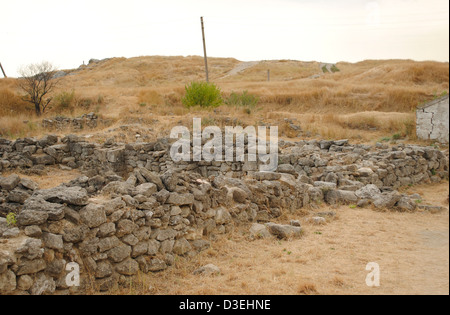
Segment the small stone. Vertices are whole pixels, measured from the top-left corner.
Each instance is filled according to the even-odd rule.
[[[272,236],[266,226],[262,224],[255,223],[251,225],[250,231],[250,235],[255,238],[257,239],[264,238],[268,238]]]
[[[7,177],[0,177],[0,187],[4,190],[10,191],[12,190],[18,186],[21,180],[19,176],[15,174],[13,174]]]
[[[137,274],[139,270],[139,264],[134,260],[130,258],[127,259],[120,263],[115,266],[115,269],[119,274],[127,276],[131,276]]]
[[[22,211],[17,217],[17,223],[20,227],[21,226],[40,225],[46,223],[49,216],[49,214],[45,212],[41,211],[29,210],[25,210],[27,211]]]
[[[89,227],[94,228],[98,227],[107,221],[105,210],[103,206],[94,204],[89,204],[89,205],[82,209],[80,212],[81,221]]]
[[[17,287],[16,276],[13,271],[8,270],[5,272],[0,274],[0,294],[5,295],[13,292],[16,288]]]
[[[210,276],[213,275],[219,275],[221,272],[220,268],[212,264],[208,264],[194,271],[194,275]]]
[[[32,286],[34,282],[32,278],[28,275],[24,275],[20,277],[19,278],[17,282],[17,289],[20,290],[25,291],[29,290]]]
[[[310,220],[311,223],[315,225],[322,225],[326,224],[326,219],[323,217],[312,217]]]
[[[29,226],[25,227],[24,231],[25,235],[31,237],[38,238],[42,236],[42,231],[40,227],[36,225],[32,225],[34,226]]]

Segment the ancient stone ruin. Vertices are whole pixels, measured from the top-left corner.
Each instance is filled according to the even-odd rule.
[[[117,143],[111,139],[103,144],[90,143],[84,138],[72,135],[61,138],[50,135],[40,139],[27,138],[14,141],[0,139],[0,172],[13,175],[0,177],[0,294],[82,294],[87,290],[106,291],[125,283],[139,272],[147,273],[161,271],[173,265],[175,257],[194,255],[210,247],[214,235],[226,233],[234,225],[249,224],[252,237],[292,238],[301,236],[302,228],[299,220],[282,225],[271,222],[285,212],[295,213],[302,208],[318,208],[319,204],[367,206],[403,211],[416,211],[420,197],[398,193],[398,188],[418,183],[437,182],[448,178],[449,164],[448,154],[434,148],[402,144],[391,147],[380,144],[374,146],[350,144],[347,140],[333,141],[319,141],[281,142],[278,172],[259,172],[257,162],[188,162],[174,163],[169,154],[171,142],[166,138],[150,143]],[[79,169],[84,175],[72,181],[50,189],[39,189],[37,184],[14,173],[21,171],[37,172],[50,165],[58,165],[67,169]],[[80,268],[80,286],[69,286],[67,265],[75,262]]]
[[[417,135],[419,139],[426,140],[434,140],[443,143],[449,143],[449,96],[447,95],[419,107],[416,112],[417,120]]]

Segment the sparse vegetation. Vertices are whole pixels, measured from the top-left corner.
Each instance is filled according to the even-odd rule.
[[[238,93],[233,91],[230,95],[225,101],[226,104],[232,106],[250,107],[251,108],[255,107],[258,104],[259,100],[258,96],[251,94],[246,90],[241,93]]]
[[[17,224],[16,214],[12,212],[11,212],[7,214],[6,219],[7,225],[11,227],[16,226]]]
[[[200,82],[193,82],[185,87],[186,93],[182,101],[185,106],[189,108],[195,106],[199,106],[203,108],[214,108],[222,105],[223,101],[220,89],[214,83]]]
[[[21,90],[26,93],[26,94],[23,100],[34,105],[36,115],[39,116],[44,113],[52,100],[50,94],[54,91],[58,84],[59,80],[55,79],[54,76],[56,69],[53,65],[48,62],[43,62],[39,64],[32,64],[25,67],[20,70],[20,75],[23,77],[18,80],[18,85]]]

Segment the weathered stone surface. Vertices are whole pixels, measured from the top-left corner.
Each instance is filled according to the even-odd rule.
[[[1,273],[0,274],[0,294],[4,295],[10,293],[11,293],[15,290],[17,286],[16,276],[13,271],[8,270],[8,271]]]
[[[210,276],[213,275],[219,275],[221,272],[220,268],[212,264],[208,264],[194,271],[194,275]]]
[[[35,237],[37,238],[42,236],[42,231],[40,227],[35,225],[33,226],[26,226],[24,230],[25,235],[31,237]]]
[[[161,230],[157,231],[156,238],[159,241],[164,241],[170,239],[172,239],[176,237],[177,233],[176,231],[170,228],[169,229]]]
[[[267,238],[271,237],[271,234],[266,226],[262,224],[255,223],[251,225],[250,231],[250,235],[254,238],[258,239],[263,238]]]
[[[45,247],[56,250],[61,251],[63,250],[63,236],[49,233],[43,233],[43,240]]]
[[[105,238],[101,239],[98,246],[99,246],[99,251],[102,253],[110,250],[121,245],[121,243],[119,239],[115,236],[111,236],[113,237]]]
[[[247,202],[248,198],[248,194],[242,189],[238,188],[234,188],[232,193],[233,197],[233,200],[238,203],[242,203],[243,204]]]
[[[371,184],[369,184],[360,189],[355,192],[356,196],[361,199],[374,199],[380,195],[381,193],[380,189],[375,185]]]
[[[143,177],[150,183],[152,183],[156,185],[159,191],[160,190],[165,189],[165,187],[159,175],[156,174],[144,168],[139,168],[138,170]]]
[[[34,274],[44,270],[47,268],[45,261],[42,259],[36,259],[34,260],[21,260],[23,261],[19,264],[19,268],[16,274],[17,276]]]
[[[388,208],[393,208],[395,205],[402,197],[399,193],[395,191],[396,192],[385,193],[378,195],[373,201],[373,205],[377,208],[385,208],[390,209]]]
[[[173,252],[174,254],[182,256],[186,254],[192,250],[192,247],[190,243],[184,238],[183,238],[176,241],[173,247]]]
[[[53,278],[49,277],[44,274],[40,274],[35,281],[30,290],[30,294],[33,295],[50,295],[54,293],[56,289],[56,284]]]
[[[129,258],[115,266],[115,269],[119,274],[127,276],[131,276],[137,274],[139,270],[139,264],[134,260],[130,258]]]
[[[144,196],[149,197],[156,193],[158,190],[156,185],[152,183],[145,183],[136,187],[133,192],[133,196],[139,195],[143,195]]]
[[[165,270],[166,268],[167,270],[167,264],[162,260],[158,258],[153,258],[148,265],[148,270],[152,272],[156,272]]]
[[[103,206],[94,204],[89,204],[84,208],[80,211],[80,215],[81,221],[89,227],[94,228],[98,227],[103,224],[107,221],[105,210]]]
[[[23,210],[17,217],[17,224],[20,226],[39,225],[43,224],[48,221],[47,220],[49,216],[49,214],[45,212],[41,211],[29,210]]]
[[[19,277],[17,281],[17,289],[22,291],[26,291],[30,289],[34,282],[34,280],[28,275],[24,275],[20,277]]]
[[[416,210],[417,209],[417,205],[415,201],[412,200],[408,197],[402,197],[398,202],[396,205],[397,209],[401,210],[402,211],[407,211],[411,212]]]
[[[45,190],[36,191],[35,194],[41,197],[48,202],[65,204],[79,206],[84,206],[88,204],[88,196],[87,192],[84,188],[78,187],[71,187],[59,186],[54,188]]]
[[[124,244],[110,250],[107,252],[108,258],[112,261],[116,263],[119,263],[123,261],[132,254],[132,247]]]
[[[171,193],[167,201],[165,201],[169,204],[171,204],[179,206],[188,205],[192,205],[194,202],[194,195],[187,193],[183,194],[175,193]]]
[[[325,200],[328,204],[332,204],[333,205],[341,203],[346,204],[351,203],[355,203],[359,200],[355,193],[351,191],[337,190],[331,190],[325,193]]]
[[[30,260],[33,260],[37,258],[41,258],[43,254],[43,241],[39,239],[29,238],[25,238],[19,245],[15,252],[16,253]]]
[[[270,233],[281,239],[286,239],[296,237],[300,237],[302,233],[302,228],[300,227],[296,227],[289,225],[283,225],[272,223],[266,223],[266,227],[267,227]]]
[[[117,224],[117,230],[116,234],[118,237],[122,237],[129,234],[133,233],[133,231],[137,230],[138,226],[130,220],[126,219],[127,220],[120,220]]]
[[[65,206],[61,204],[54,203],[48,202],[41,196],[37,195],[33,195],[33,196],[26,200],[23,207],[22,212],[29,211],[39,211],[47,213],[49,221],[58,221],[63,219],[65,215]]]
[[[19,176],[15,174],[13,174],[7,177],[0,177],[0,187],[5,190],[10,191],[17,187],[19,184],[21,180]]]
[[[23,204],[30,196],[30,194],[26,191],[19,189],[13,189],[9,194],[7,198],[9,202],[13,202]]]
[[[97,264],[97,268],[95,273],[95,277],[98,279],[106,278],[112,275],[113,273],[113,269],[111,264],[107,261],[102,261]]]

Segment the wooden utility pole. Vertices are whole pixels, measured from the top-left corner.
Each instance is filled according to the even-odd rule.
[[[3,68],[0,62],[0,68],[5,78],[7,78],[7,77]]]
[[[205,64],[206,78],[206,82],[209,82],[209,80],[208,66],[207,59],[206,46],[205,37],[204,26],[203,17],[201,17],[201,24],[202,30],[203,42],[204,54]]]

